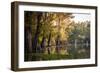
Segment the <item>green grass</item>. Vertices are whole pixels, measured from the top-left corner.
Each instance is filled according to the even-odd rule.
[[[79,53],[81,54],[75,53],[69,53],[68,55],[56,54],[50,54],[36,53],[31,53],[33,54],[26,53],[25,56],[25,61],[43,61],[47,60],[45,61],[50,60],[58,60],[71,59],[81,59],[90,58],[88,57],[87,57],[86,53]]]
[[[36,53],[28,54],[28,52],[25,56],[25,61],[30,61],[28,60],[33,61],[46,60],[54,60],[67,59],[71,59],[72,58],[71,55],[67,55],[55,54],[46,54],[40,53]],[[31,58],[31,59],[30,60],[30,58]]]

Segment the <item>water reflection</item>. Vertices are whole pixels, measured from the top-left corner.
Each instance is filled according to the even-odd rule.
[[[90,58],[90,43],[76,44],[75,44],[69,43],[71,44],[63,45],[58,45],[59,49],[58,48],[58,53],[56,53],[56,47],[58,46],[52,45],[53,46],[49,45],[51,46],[47,46],[43,49],[39,48],[37,48],[36,53],[27,53],[25,56],[25,61],[36,61],[51,60],[55,60],[70,59],[83,59]]]

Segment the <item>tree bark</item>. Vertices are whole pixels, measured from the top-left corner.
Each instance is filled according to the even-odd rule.
[[[49,34],[48,43],[48,54],[50,54],[50,45],[51,37],[51,33]]]
[[[60,52],[60,43],[59,36],[57,36],[56,43],[56,53],[59,54]]]
[[[44,53],[46,50],[46,38],[43,36],[41,44],[42,53]]]
[[[39,35],[40,33],[41,23],[40,23],[42,15],[42,12],[38,12],[37,17],[37,25],[36,30],[33,41],[33,52],[36,53],[37,46],[38,42]]]

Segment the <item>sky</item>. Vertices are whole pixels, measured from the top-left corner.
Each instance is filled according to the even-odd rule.
[[[87,21],[88,20],[89,22],[91,15],[89,14],[81,14],[77,13],[72,15],[75,16],[73,19],[75,22],[79,22],[80,20],[80,22]]]

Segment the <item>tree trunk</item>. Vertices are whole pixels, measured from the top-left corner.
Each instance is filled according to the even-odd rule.
[[[36,53],[37,45],[38,44],[38,40],[40,32],[41,25],[40,20],[41,22],[42,13],[40,12],[38,12],[37,17],[37,26],[36,30],[33,41],[33,52]]]
[[[56,53],[59,54],[60,52],[60,44],[59,35],[56,40]]]
[[[51,33],[49,34],[48,43],[48,54],[50,54],[50,47],[51,49],[50,45],[51,37]]]
[[[44,53],[46,50],[46,38],[43,36],[41,44],[42,53]]]

